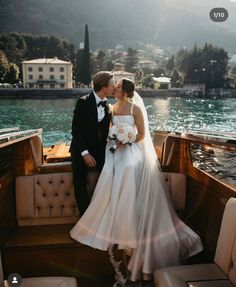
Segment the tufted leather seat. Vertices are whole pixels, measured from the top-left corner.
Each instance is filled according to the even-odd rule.
[[[18,224],[21,225],[29,225],[69,223],[77,222],[79,214],[74,194],[72,173],[56,173],[54,174],[40,174],[29,176],[16,177],[16,209]]]
[[[57,173],[39,174],[28,176],[21,176],[16,178],[16,210],[18,226],[31,225],[58,224],[73,223],[78,222],[79,214],[74,194],[73,181],[72,172],[66,172],[64,173]],[[184,174],[172,173],[164,173],[164,178],[167,184],[170,195],[176,210],[183,211],[185,206],[186,180],[186,176]],[[88,182],[87,187],[89,190],[93,190],[94,186],[93,182],[96,180],[97,174],[92,173],[88,175]]]
[[[223,217],[215,255],[214,259],[214,263],[208,264],[203,264],[169,267],[163,268],[155,272],[154,279],[156,287],[187,287],[185,286],[194,287],[223,287],[236,286],[236,225],[235,221],[236,215],[236,198],[232,198],[227,201]]]

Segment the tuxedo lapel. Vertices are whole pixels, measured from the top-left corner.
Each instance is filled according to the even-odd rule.
[[[96,102],[94,93],[92,92],[89,96],[89,103],[91,107],[92,115],[90,116],[93,116],[97,124],[98,122],[98,115]]]

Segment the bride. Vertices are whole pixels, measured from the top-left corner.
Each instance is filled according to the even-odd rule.
[[[117,148],[113,154],[110,149],[114,144],[113,140],[108,140],[106,150],[105,163],[97,184],[89,207],[71,231],[71,237],[82,243],[101,250],[108,251],[116,273],[117,286],[126,286],[127,282],[137,281],[142,278],[150,280],[155,270],[165,266],[178,265],[183,259],[202,251],[202,244],[200,238],[186,225],[178,218],[171,204],[152,141],[148,127],[148,120],[145,107],[141,98],[135,91],[134,83],[127,79],[120,79],[116,85],[114,95],[118,100],[112,107],[112,124],[126,123],[136,128],[136,140],[132,145],[117,143]],[[128,270],[127,274],[122,274],[119,268],[121,263],[114,260],[115,250],[124,250],[124,258],[128,258],[126,266]]]

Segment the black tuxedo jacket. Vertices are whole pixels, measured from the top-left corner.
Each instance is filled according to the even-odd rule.
[[[108,110],[108,105],[105,109],[105,116],[102,122],[102,130],[103,128],[102,138],[99,129],[98,117],[97,112],[97,107],[94,93],[92,92],[91,94],[81,97],[77,102],[74,111],[74,115],[72,123],[72,138],[70,150],[72,154],[76,156],[81,157],[81,151],[87,150],[95,159],[100,166],[104,164],[99,162],[105,160],[100,157],[104,157],[106,141],[108,134],[111,117],[111,115]]]

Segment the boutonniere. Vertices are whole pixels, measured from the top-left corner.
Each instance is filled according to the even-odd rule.
[[[101,103],[100,101],[100,104],[103,103],[102,105],[107,113],[111,113],[111,108],[109,103],[106,97],[104,98],[103,99]]]

